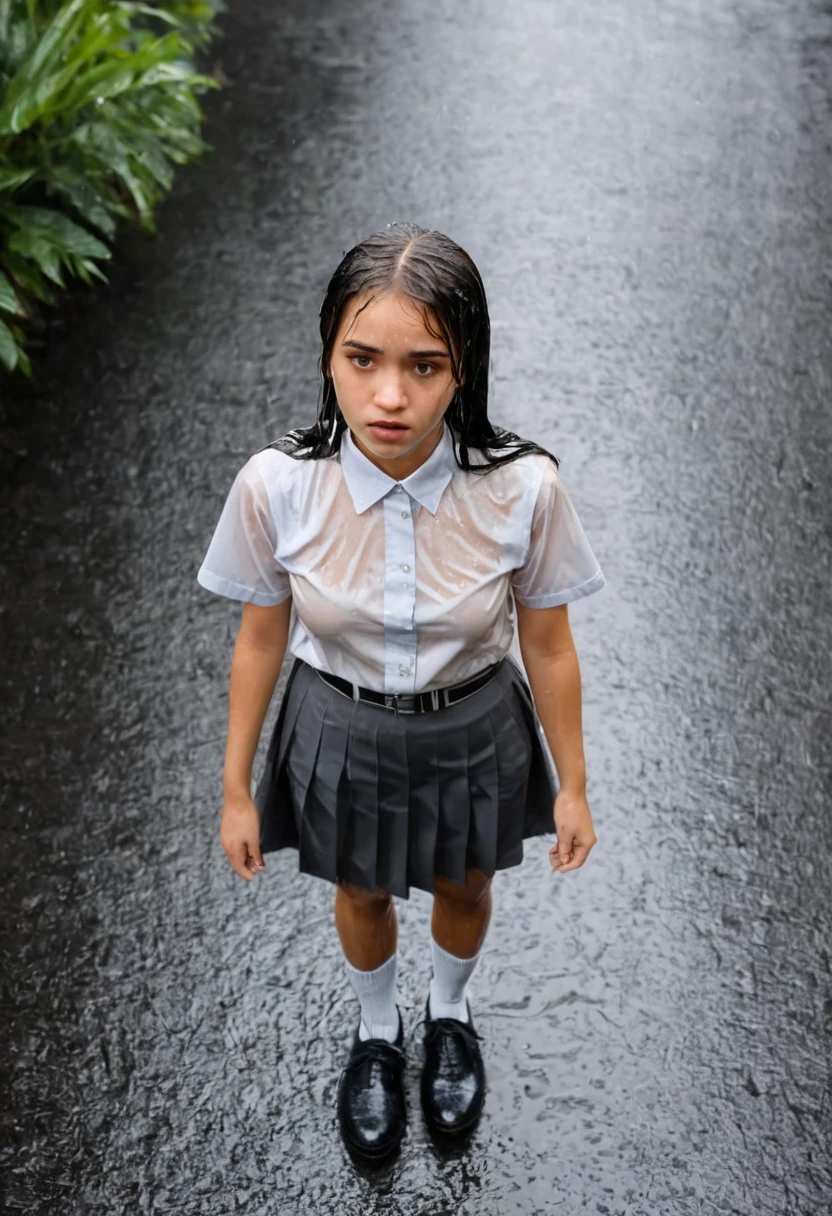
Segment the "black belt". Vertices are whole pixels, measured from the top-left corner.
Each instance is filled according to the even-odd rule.
[[[449,687],[413,694],[387,694],[355,685],[344,679],[317,669],[317,673],[326,684],[353,700],[367,702],[400,713],[423,713],[449,706],[465,699],[486,685],[496,674],[504,659],[469,680]]]

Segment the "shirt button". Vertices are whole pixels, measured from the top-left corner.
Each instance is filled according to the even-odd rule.
[[[409,573],[411,569],[410,565],[406,563],[403,563],[401,567],[401,568],[405,573]]]
[[[404,509],[401,513],[401,518],[406,519],[410,518],[410,512]]]
[[[408,666],[400,665],[399,668],[399,673],[401,676],[405,676],[409,674],[410,669]]]

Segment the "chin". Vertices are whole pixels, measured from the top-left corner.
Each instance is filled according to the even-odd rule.
[[[376,446],[373,442],[369,442],[365,440],[364,445],[372,454],[382,459],[390,460],[394,460],[402,456],[406,455],[413,445],[405,443],[393,445]]]

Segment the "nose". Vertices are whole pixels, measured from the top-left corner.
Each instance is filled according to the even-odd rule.
[[[377,383],[375,395],[375,404],[383,408],[391,410],[402,408],[407,405],[407,398],[402,378],[399,374],[394,372],[386,376]]]

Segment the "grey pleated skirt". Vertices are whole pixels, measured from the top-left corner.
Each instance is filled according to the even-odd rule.
[[[351,699],[326,685],[313,667],[296,658],[289,677],[255,797],[261,820],[261,849],[265,852],[291,847],[298,849],[300,871],[332,881],[340,880],[367,891],[381,890],[406,899],[412,886],[432,893],[436,875],[464,884],[466,869],[476,869],[488,875],[523,861],[523,839],[553,831],[553,804],[557,789],[556,774],[541,739],[530,690],[518,665],[507,655],[490,683],[458,704],[423,714],[397,715],[390,710]]]

